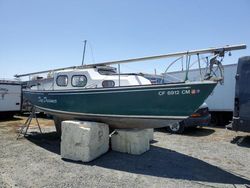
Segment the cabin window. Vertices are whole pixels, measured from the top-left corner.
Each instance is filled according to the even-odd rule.
[[[82,87],[86,86],[87,82],[87,77],[84,75],[76,75],[72,76],[72,81],[71,79],[72,83],[72,86],[75,87]]]
[[[69,85],[68,84],[68,76],[66,75],[59,75],[57,78],[56,82],[58,86],[62,86],[61,87]]]
[[[57,77],[56,80],[56,84],[59,86],[63,87],[68,85],[68,76],[65,75],[61,75]]]
[[[116,68],[112,67],[104,67],[102,68],[98,68],[98,72],[102,75],[113,75],[117,73],[117,72]]]
[[[102,82],[102,86],[105,88],[115,87],[113,86],[115,86],[115,82],[112,80],[105,80]]]

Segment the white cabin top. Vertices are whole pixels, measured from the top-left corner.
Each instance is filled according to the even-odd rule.
[[[45,79],[41,79],[33,80],[34,81],[31,88],[33,90],[57,90],[72,89],[95,88],[109,88],[121,86],[144,85],[151,84],[150,80],[147,79],[142,76],[134,74],[117,74],[115,68],[109,67],[98,67],[100,68],[78,69],[70,69],[54,72],[54,74],[49,76]]]

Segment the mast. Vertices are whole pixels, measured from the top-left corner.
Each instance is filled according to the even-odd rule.
[[[84,61],[85,57],[86,46],[87,40],[84,40],[84,47],[83,52],[82,63],[82,67],[84,65]]]
[[[227,52],[237,50],[246,49],[246,45],[245,44],[242,44],[238,45],[228,45],[224,47],[214,48],[210,48],[197,50],[178,52],[173,53],[158,55],[154,56],[150,56],[137,58],[127,59],[126,60],[110,61],[101,63],[91,64],[86,65],[86,66],[91,67],[107,65],[118,64],[128,63],[146,61],[160,59],[168,58],[173,57],[177,57],[185,55],[192,55],[212,53],[216,55],[217,54],[221,55],[219,56],[224,56],[224,53]]]
[[[245,44],[241,44],[239,45],[228,45],[223,47],[211,48],[196,50],[179,52],[164,54],[160,55],[143,57],[127,59],[123,60],[111,61],[93,64],[83,64],[84,62],[85,47],[84,47],[83,56],[82,66],[75,66],[50,70],[37,72],[24,74],[16,75],[14,76],[17,77],[22,77],[37,74],[62,70],[78,68],[94,68],[100,66],[105,66],[115,64],[120,64],[145,61],[160,59],[168,58],[173,57],[178,57],[186,55],[188,56],[195,55],[200,54],[198,55],[211,53],[215,55],[224,56],[225,52],[230,52],[230,51],[246,49],[247,46]],[[83,45],[86,46],[86,42],[85,41],[85,45]]]

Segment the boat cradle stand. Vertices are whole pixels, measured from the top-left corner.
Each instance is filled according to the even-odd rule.
[[[21,136],[22,134],[24,138],[26,136],[31,123],[32,119],[35,118],[37,125],[39,129],[40,133],[42,133],[42,131],[36,115],[36,108],[33,106],[31,109],[31,113],[28,118],[27,118],[25,122],[21,127],[17,137],[17,140],[22,137]]]

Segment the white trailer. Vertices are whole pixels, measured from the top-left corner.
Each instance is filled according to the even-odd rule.
[[[218,125],[224,125],[228,123],[232,118],[234,107],[235,85],[235,77],[237,69],[237,64],[228,64],[230,65],[225,65],[223,66],[224,70],[224,80],[222,84],[218,83],[214,90],[205,102],[206,102],[209,108],[209,110],[212,116],[212,123]],[[165,82],[169,82],[171,79],[172,81],[175,79],[184,80],[186,73],[186,71],[174,71],[176,72],[172,72],[166,73],[164,74],[164,78]],[[201,79],[201,74],[204,75],[206,70],[204,67],[201,71],[201,73],[199,69],[193,69],[189,71],[188,75],[188,79],[191,81],[196,81]]]
[[[21,111],[22,94],[21,85],[19,82],[15,81],[0,80],[0,116],[4,117],[8,116],[12,116],[16,113]]]

